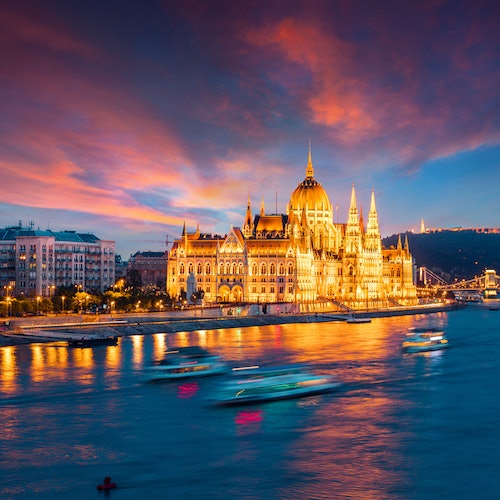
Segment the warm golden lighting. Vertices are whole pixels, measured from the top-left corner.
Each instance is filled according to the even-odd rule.
[[[45,370],[45,361],[44,361],[42,348],[40,344],[32,344],[30,347],[32,355],[31,370],[31,377],[34,382],[41,382],[45,380],[46,373]]]
[[[1,392],[12,393],[17,390],[17,375],[16,352],[15,347],[11,346],[7,346],[0,349],[0,372]]]
[[[106,349],[105,365],[107,369],[117,369],[120,367],[121,357],[121,351],[119,346],[111,346]]]
[[[144,337],[141,335],[133,335],[129,338],[131,338],[133,346],[133,362],[136,369],[142,367],[144,354],[143,349],[143,341]]]
[[[167,347],[166,343],[167,333],[159,333],[153,335],[153,357],[156,359],[162,359]]]
[[[81,368],[85,368],[89,369],[87,373],[80,371],[81,376],[77,378],[77,383],[84,385],[89,385],[93,383],[94,376],[93,375],[92,369],[95,363],[94,364],[93,349],[78,348],[72,350],[74,366]]]

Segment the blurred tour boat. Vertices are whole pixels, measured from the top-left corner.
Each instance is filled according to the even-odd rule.
[[[228,365],[222,360],[221,356],[211,354],[206,350],[198,346],[184,347],[174,348],[166,351],[165,358],[146,368],[146,379],[150,381],[155,381],[169,379],[177,379],[215,375],[223,373],[229,370]]]
[[[443,330],[436,328],[416,328],[414,327],[409,329],[406,340],[403,343],[403,349],[407,352],[412,353],[438,350],[443,349],[448,347],[448,341]]]
[[[217,405],[232,405],[295,398],[332,391],[338,388],[342,384],[332,377],[324,375],[318,375],[309,370],[305,365],[290,365],[281,367],[261,368],[257,366],[233,369],[233,379],[222,383],[212,400]]]

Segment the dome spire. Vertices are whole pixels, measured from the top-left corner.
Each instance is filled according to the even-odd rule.
[[[309,139],[308,158],[307,166],[306,171],[306,178],[311,178],[311,180],[314,176],[314,171],[312,163],[311,144],[311,139]]]

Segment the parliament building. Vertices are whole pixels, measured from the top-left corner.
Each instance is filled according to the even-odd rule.
[[[414,282],[414,264],[407,240],[387,249],[382,246],[374,194],[372,190],[368,219],[365,226],[362,214],[358,210],[355,189],[353,184],[347,223],[335,223],[333,209],[328,196],[321,184],[315,180],[310,147],[305,178],[292,193],[285,214],[266,214],[263,201],[258,214],[253,215],[249,198],[245,217],[241,227],[234,227],[224,236],[201,233],[199,229],[191,233],[184,227],[181,237],[175,241],[169,253],[167,271],[167,291],[171,297],[186,296],[188,300],[197,292],[203,292],[204,303],[247,303],[268,304],[293,303],[298,311],[310,310],[312,304],[330,304],[354,310],[418,304]]]

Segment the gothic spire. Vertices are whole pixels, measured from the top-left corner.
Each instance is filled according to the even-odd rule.
[[[356,205],[356,197],[354,183],[352,184],[351,199],[350,206],[349,210],[348,225],[355,226],[359,225],[358,215],[358,211]]]
[[[367,230],[371,233],[378,236],[379,232],[378,217],[376,207],[374,190],[372,189],[371,195],[370,210],[368,220]]]
[[[246,215],[245,219],[244,226],[249,233],[253,228],[252,212],[251,209],[250,195],[248,195],[248,199],[247,206]]]
[[[312,163],[311,144],[311,140],[309,140],[308,159],[306,171],[306,178],[311,178],[311,180],[314,176],[314,171]]]

